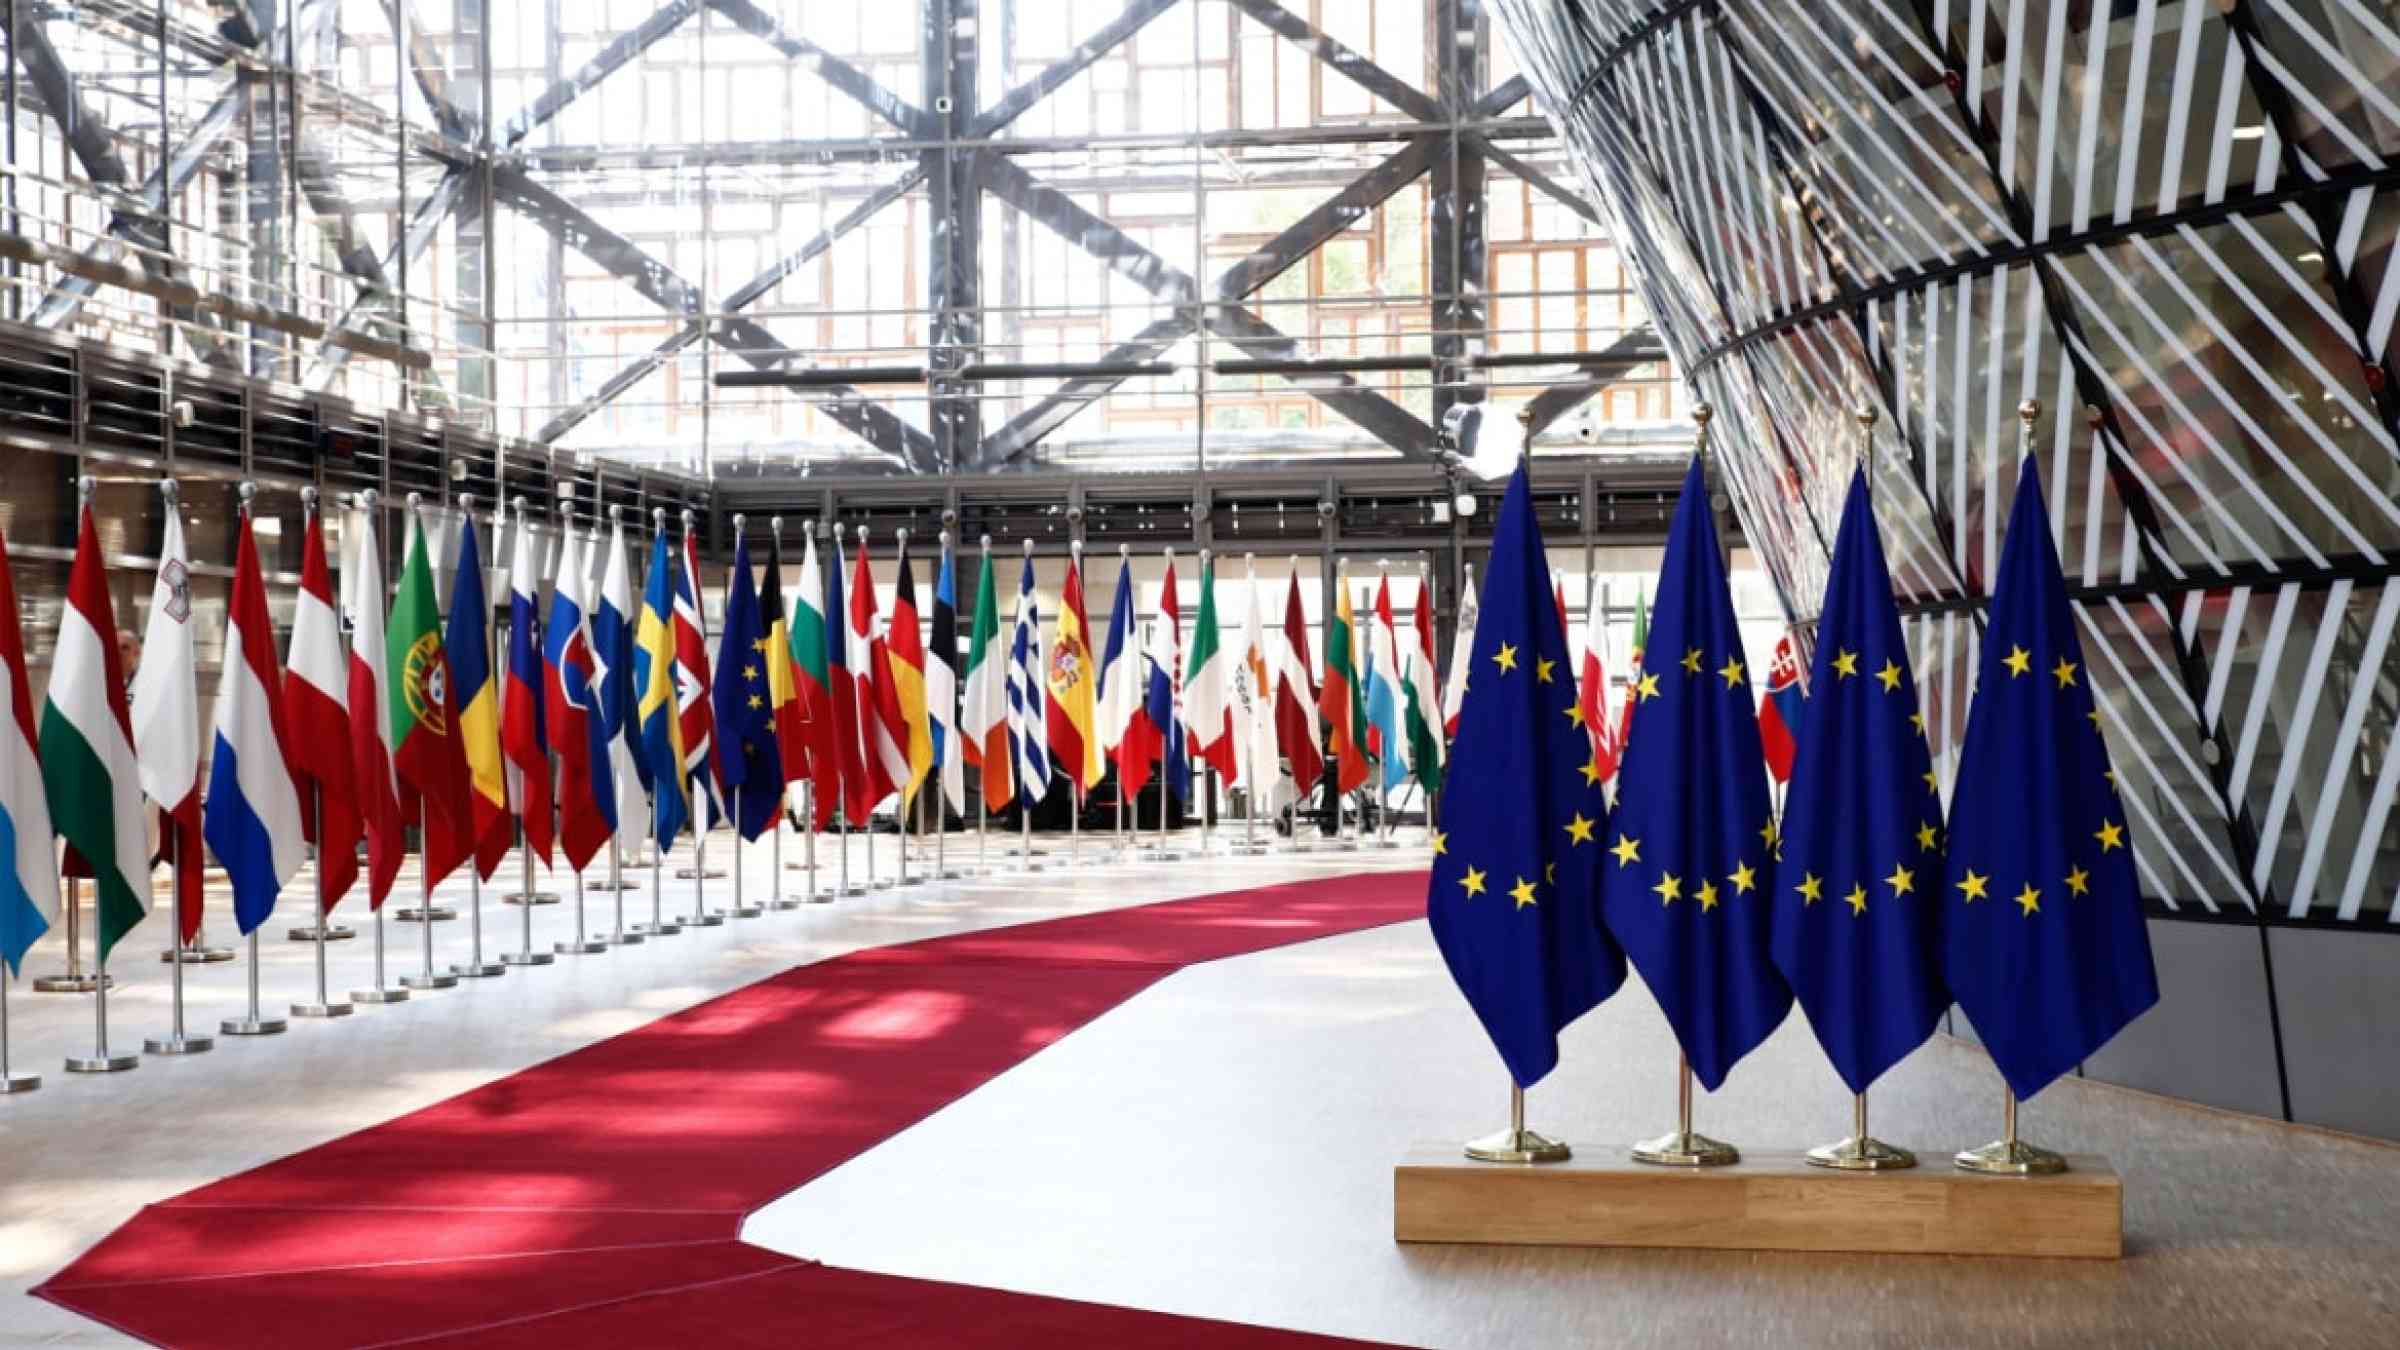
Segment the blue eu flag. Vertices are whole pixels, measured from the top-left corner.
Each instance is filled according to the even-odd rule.
[[[1606,798],[1579,707],[1565,638],[1549,593],[1547,565],[1521,465],[1500,508],[1445,790],[1428,897],[1428,918],[1445,962],[1519,1086],[1531,1086],[1557,1065],[1556,1032],[1614,992],[1624,979],[1624,957],[1597,921],[1597,866],[1607,823]]]
[[[1771,813],[1756,710],[1716,533],[1709,515],[1700,461],[1695,455],[1672,522],[1639,679],[1629,694],[1635,701],[1602,887],[1605,922],[1659,1002],[1699,1082],[1714,1091],[1739,1059],[1773,1032],[1790,1008],[1791,995],[1769,951],[1769,908],[1776,872],[1777,829]]]
[[[783,776],[773,718],[766,631],[752,575],[745,534],[737,528],[723,633],[720,637],[713,689],[718,777],[738,803],[737,825],[744,839],[755,841],[771,829],[782,799]]]
[[[1952,803],[1944,900],[1945,973],[1956,996],[2016,1097],[2030,1098],[2158,1001],[2158,990],[2123,806],[2117,794],[2033,459],[2023,463],[1997,575]]]
[[[1809,698],[1799,702],[1796,753],[1781,827],[1782,850],[1770,912],[1773,956],[1837,1072],[1855,1094],[1927,1039],[1949,1000],[1940,971],[1939,910],[1943,872],[1939,799],[1887,568],[1862,473],[1854,476],[1845,505],[1818,627]]]

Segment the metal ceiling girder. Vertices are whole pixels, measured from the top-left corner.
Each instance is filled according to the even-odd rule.
[[[852,208],[849,212],[726,297],[717,308],[722,313],[738,312],[766,294],[798,268],[819,257],[834,244],[924,180],[924,170],[916,167]],[[599,389],[543,426],[532,439],[550,445],[635,385],[701,336],[702,324],[695,319],[610,377]]]
[[[474,199],[471,190],[475,186],[469,176],[455,168],[413,209],[401,240],[385,254],[377,269],[386,278],[404,250],[411,259],[428,247],[445,219],[462,201]],[[362,290],[328,329],[302,385],[311,390],[324,390],[334,372],[347,363],[353,351],[338,340],[389,297],[388,285],[369,284],[375,288]]]
[[[701,295],[697,287],[631,241],[513,166],[494,166],[493,181],[498,203],[518,212],[663,308],[687,317],[701,313]],[[902,421],[888,409],[867,401],[853,387],[832,387],[815,401],[830,417],[903,466],[924,472],[933,468],[933,443],[928,434]],[[783,343],[765,326],[744,317],[726,316],[714,323],[716,341],[762,370],[786,364],[790,358]]]
[[[574,73],[551,85],[503,124],[495,141],[500,148],[513,148],[573,102],[623,66],[636,59],[699,11],[702,0],[669,0],[640,23],[618,35]]]
[[[1433,427],[1402,406],[1346,374],[1284,376],[1294,386],[1404,454],[1431,458],[1439,439]],[[1300,355],[1299,344],[1243,305],[1229,304],[1212,309],[1206,321],[1210,330],[1261,359],[1297,359]]]
[[[906,101],[862,70],[803,37],[794,34],[750,0],[705,0],[706,4],[736,26],[768,43],[794,62],[803,63],[828,84],[914,138],[938,134],[939,129],[925,111]]]
[[[1654,332],[1644,327],[1625,332],[1615,343],[1597,353],[1581,354],[1571,360],[1596,376],[1588,381],[1550,385],[1526,403],[1526,411],[1531,414],[1531,433],[1538,434],[1577,407],[1618,382],[1637,367],[1666,361],[1667,357]]]
[[[1027,81],[1010,89],[990,108],[975,116],[971,129],[976,138],[986,138],[1015,120],[1018,116],[1128,39],[1155,18],[1174,6],[1178,0],[1132,0],[1125,9],[1068,53]]]
[[[994,194],[1159,299],[1181,305],[1196,302],[1200,288],[1197,280],[1115,226],[1055,189],[1041,183],[1007,157],[988,150],[974,152],[975,179]]]
[[[473,143],[480,128],[480,119],[450,99],[447,87],[448,78],[438,65],[426,26],[415,20],[411,0],[382,0],[382,7],[395,28],[407,33],[406,57],[410,74],[445,135],[464,143]]]
[[[997,467],[1021,457],[1041,440],[1122,382],[1121,378],[1111,376],[1067,381],[982,440],[974,463],[977,468]],[[1144,362],[1155,359],[1196,330],[1191,313],[1182,312],[1162,317],[1097,358],[1105,364]]]
[[[1606,223],[1593,206],[1570,188],[1556,180],[1528,161],[1505,150],[1492,140],[1469,132],[1466,138],[1473,141],[1484,157],[1510,174],[1567,207],[1590,224],[1604,228]]]
[[[1232,5],[1274,33],[1303,50],[1324,65],[1421,122],[1447,122],[1448,114],[1437,99],[1403,80],[1273,0],[1229,0]]]

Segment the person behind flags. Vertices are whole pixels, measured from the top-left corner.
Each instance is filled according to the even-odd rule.
[[[1120,571],[1102,652],[1097,701],[1098,730],[1103,753],[1116,769],[1118,797],[1129,804],[1135,801],[1148,778],[1151,757],[1141,731],[1146,682],[1135,619],[1136,605],[1129,550],[1120,545]]]
[[[1225,785],[1232,786],[1240,777],[1229,677],[1230,656],[1224,651],[1216,601],[1214,553],[1202,551],[1199,602],[1184,683],[1185,711],[1193,756],[1215,770]]]
[[[763,636],[767,646],[759,650],[766,665],[769,703],[775,730],[777,758],[782,780],[775,794],[778,813],[785,809],[787,785],[809,775],[807,734],[795,671],[789,622],[782,588],[781,517],[775,517],[770,523],[768,563],[760,599]]]
[[[1604,779],[1614,776],[1620,753],[1615,727],[1610,720],[1608,687],[1602,651],[1605,631],[1605,615],[1603,606],[1588,603],[1597,586],[1595,581],[1587,592],[1587,618],[1583,651],[1578,677],[1578,706],[1581,724],[1589,734],[1595,762],[1600,766]]]
[[[999,600],[987,534],[984,538],[979,572],[977,604],[971,628],[962,699],[962,738],[967,762],[979,767],[979,795],[986,813],[1005,807],[1013,798],[1013,758],[1008,739],[1010,711],[1006,674],[1008,659],[999,642]]]
[[[903,743],[907,770],[901,786],[903,812],[913,805],[915,797],[932,766],[933,756],[925,687],[924,656],[912,564],[906,552],[906,532],[899,533],[897,544],[895,599],[886,639],[890,677],[904,730]]]
[[[245,484],[225,647],[226,659],[215,706],[214,737],[202,832],[209,847],[225,868],[232,889],[237,928],[250,936],[270,917],[281,889],[306,859],[300,803],[287,755],[281,688],[249,504],[252,488]]]
[[[1167,551],[1159,614],[1149,630],[1145,653],[1145,692],[1140,724],[1144,750],[1160,767],[1162,790],[1161,821],[1168,817],[1164,794],[1170,792],[1180,801],[1189,802],[1192,788],[1186,738],[1181,722],[1180,606],[1172,550]]]
[[[165,498],[164,536],[142,646],[143,658],[132,675],[131,710],[143,790],[159,810],[158,859],[170,863],[178,917],[175,941],[187,947],[198,937],[202,917],[202,800],[199,777],[200,737],[190,575],[181,514],[173,479],[160,482]]]
[[[1355,791],[1367,781],[1368,767],[1362,736],[1365,719],[1355,663],[1355,621],[1346,573],[1336,576],[1336,609],[1324,632],[1324,676],[1320,691],[1320,708],[1331,739],[1331,759],[1336,767],[1335,791],[1342,796]]]
[[[600,670],[597,704],[608,749],[611,779],[617,791],[616,818],[620,831],[643,815],[644,797],[651,783],[646,761],[636,752],[638,728],[633,717],[633,604],[621,508],[612,506],[610,533],[597,606],[593,613],[590,628],[594,659]]]
[[[1940,881],[1943,870],[1938,801],[1925,790],[1933,766],[1918,720],[1916,688],[1863,473],[1857,473],[1848,490],[1819,621],[1813,679],[1817,694],[1796,709],[1799,740],[1779,835],[1782,850],[1770,910],[1773,956],[1838,1075],[1856,1096],[1929,1037],[1950,1001],[1939,966]],[[1874,1156],[1899,1166],[1907,1156],[1862,1138],[1842,1144],[1862,1167]],[[1788,635],[1778,646],[1778,665],[1790,664]]]
[[[717,733],[718,778],[730,796],[736,826],[743,839],[755,841],[775,827],[784,780],[774,719],[768,655],[769,641],[754,586],[743,516],[734,516],[734,551],[714,682],[714,717]]]
[[[1023,810],[1029,810],[1046,796],[1051,766],[1044,748],[1047,718],[1044,703],[1044,661],[1038,609],[1034,588],[1034,566],[1029,542],[1022,572],[1006,677],[1007,729],[1018,794]]]
[[[653,511],[654,534],[642,605],[636,624],[632,659],[631,714],[639,739],[640,757],[647,765],[651,790],[652,839],[661,855],[672,846],[687,820],[688,803],[679,787],[685,758],[679,712],[673,620],[674,588],[670,550],[661,509]]]
[[[1776,874],[1772,818],[1739,634],[1703,478],[1703,450],[1693,457],[1672,522],[1661,573],[1655,642],[1672,658],[1638,685],[1646,736],[1626,748],[1603,890],[1603,912],[1613,934],[1655,995],[1700,1083],[1713,1092],[1735,1064],[1776,1028],[1790,1008],[1791,993],[1770,958],[1768,921]],[[1604,777],[1589,763],[1584,774],[1595,787]]]
[[[892,670],[889,644],[877,606],[863,525],[848,594],[847,657],[856,689],[857,725],[865,790],[852,824],[863,826],[874,807],[905,788],[912,780],[907,748],[909,734]]]
[[[725,815],[715,774],[713,709],[704,612],[699,601],[701,574],[691,511],[683,516],[682,569],[675,577],[673,626],[684,767],[676,779],[692,797],[695,833],[704,834]]]
[[[393,728],[393,769],[399,783],[401,817],[416,816],[423,830],[423,884],[427,892],[466,859],[472,823],[466,764],[457,728],[457,692],[443,643],[422,517],[415,494],[410,494],[410,548],[385,632],[387,666],[396,668],[386,706]]]
[[[1615,741],[1616,760],[1620,765],[1630,744],[1630,735],[1636,707],[1641,700],[1644,654],[1648,641],[1649,623],[1646,597],[1637,589],[1635,616],[1632,629],[1625,700],[1622,706]]]
[[[1941,897],[1945,976],[2015,1098],[2029,1099],[2098,1049],[2160,998],[2127,825],[2047,516],[2036,461],[2025,453],[1994,583],[1978,675],[1955,779]],[[2056,1156],[2005,1141],[1959,1158],[1984,1170],[2057,1170]],[[2028,440],[2038,408],[2029,402],[2020,409]]]
[[[1365,709],[1364,740],[1377,765],[1376,780],[1386,792],[1405,783],[1409,770],[1402,714],[1400,651],[1387,573],[1379,576],[1368,640],[1366,666],[1362,683]]]
[[[1479,615],[1471,565],[1467,570],[1457,606],[1456,625],[1449,661],[1447,683],[1444,688],[1443,721],[1445,738],[1455,737],[1467,682],[1467,676]]]
[[[1105,775],[1096,726],[1094,659],[1088,636],[1090,629],[1083,598],[1080,549],[1070,552],[1055,635],[1043,669],[1046,682],[1045,731],[1051,762],[1064,776],[1073,792],[1073,804],[1078,807]]]
[[[53,829],[34,719],[19,607],[4,535],[0,535],[0,814],[0,963],[5,963],[8,975],[21,975],[24,953],[51,927],[59,914],[60,902]]]
[[[1798,666],[1788,631],[1778,641],[1765,692],[1758,711],[1759,732],[1767,769],[1778,784],[1791,780],[1797,747],[1793,731],[1802,723],[1804,698],[1798,675]]]
[[[796,605],[791,616],[790,643],[795,687],[806,744],[806,763],[811,784],[812,829],[823,830],[831,826],[843,800],[843,762],[840,750],[830,660],[837,647],[829,643],[825,583],[817,552],[817,527],[813,521],[803,526],[806,540]]]
[[[546,869],[552,866],[553,832],[552,771],[546,713],[538,611],[538,583],[532,535],[523,498],[519,499],[511,570],[506,661],[501,700],[501,744],[508,760],[507,780],[526,846]]]
[[[1568,661],[1566,636],[1546,595],[1543,547],[1531,504],[1527,472],[1521,464],[1512,476],[1496,520],[1483,605],[1470,657],[1473,682],[1463,701],[1442,831],[1435,834],[1427,916],[1445,962],[1520,1090],[1542,1080],[1558,1063],[1557,1033],[1622,986],[1626,959],[1596,919],[1596,890],[1609,819],[1605,796],[1585,773],[1589,741],[1565,714],[1575,701],[1570,681],[1541,677]]]
[[[543,668],[545,704],[544,728],[556,757],[559,842],[569,869],[582,873],[617,829],[616,797],[605,729],[598,708],[588,624],[587,570],[570,516],[560,526],[561,542],[549,613],[544,627]]]
[[[1294,559],[1289,576],[1281,638],[1273,650],[1273,710],[1279,753],[1288,762],[1298,798],[1304,799],[1315,791],[1324,776],[1323,736],[1318,719],[1319,692],[1309,662],[1309,643],[1299,579],[1299,565]]]
[[[468,779],[468,830],[477,877],[489,881],[514,841],[508,772],[501,748],[500,695],[491,671],[491,609],[486,590],[486,574],[474,521],[472,498],[460,498],[461,522],[444,643],[449,660],[454,699],[459,707],[459,736]]]
[[[930,722],[934,770],[948,812],[963,814],[965,809],[963,768],[958,726],[958,677],[957,602],[954,550],[948,530],[940,535],[941,558],[930,625],[930,639],[925,670],[925,691]]]
[[[1417,641],[1404,657],[1404,749],[1409,768],[1427,794],[1439,793],[1444,780],[1443,739],[1434,665],[1435,656],[1429,579],[1421,576],[1416,599],[1414,618]]]
[[[345,575],[347,607],[353,619],[353,636],[347,672],[347,698],[352,769],[368,851],[369,907],[377,913],[389,895],[405,851],[405,827],[398,796],[394,749],[393,691],[386,643],[385,578],[378,543],[379,514],[372,491],[360,494],[361,510],[352,527],[359,540],[357,556]]]

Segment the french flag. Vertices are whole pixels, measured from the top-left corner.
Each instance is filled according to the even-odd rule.
[[[1097,703],[1102,745],[1115,763],[1122,794],[1137,794],[1148,778],[1151,751],[1145,740],[1141,711],[1146,694],[1135,622],[1134,588],[1129,559],[1122,563],[1104,646]]]
[[[547,869],[552,864],[552,819],[549,750],[541,691],[544,684],[536,618],[537,576],[533,559],[532,533],[521,512],[514,542],[506,675],[502,693],[502,749],[510,764],[509,779],[527,844]]]
[[[298,792],[287,756],[279,678],[262,577],[247,510],[240,531],[225,650],[229,658],[223,670],[216,707],[214,744],[203,821],[203,839],[228,871],[239,932],[250,934],[271,916],[279,892],[305,860],[306,843]]]
[[[605,722],[596,701],[593,655],[585,624],[585,572],[576,538],[569,530],[563,539],[545,632],[544,660],[547,701],[547,730],[558,757],[561,844],[570,869],[581,873],[616,829],[615,795]]]

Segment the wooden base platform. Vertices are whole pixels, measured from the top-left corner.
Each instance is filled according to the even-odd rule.
[[[1917,1168],[1882,1172],[1838,1172],[1808,1165],[1800,1153],[1748,1153],[1734,1166],[1698,1170],[1636,1164],[1622,1147],[1579,1149],[1570,1161],[1534,1166],[1468,1161],[1457,1144],[1413,1146],[1395,1171],[1395,1238],[1404,1242],[2114,1258],[2121,1256],[2122,1186],[2114,1168],[2101,1156],[2070,1156],[2070,1171],[2046,1177],[2004,1177],[1957,1171],[1944,1154],[1927,1155]]]

